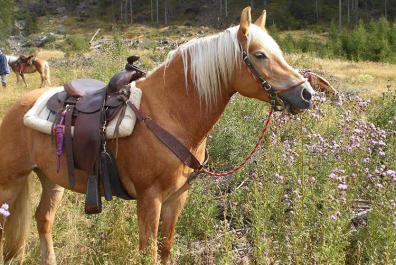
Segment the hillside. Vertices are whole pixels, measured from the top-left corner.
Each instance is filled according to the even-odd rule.
[[[395,145],[396,141],[395,100],[396,65],[370,62],[355,62],[338,59],[319,58],[309,53],[289,53],[285,57],[294,67],[311,69],[327,77],[341,93],[340,99],[319,97],[314,109],[295,116],[278,113],[273,120],[270,134],[252,163],[241,173],[221,179],[207,177],[199,178],[193,185],[187,205],[178,224],[173,255],[176,264],[396,264],[395,205],[395,183],[390,174],[396,167]],[[219,30],[214,28],[201,26],[168,26],[164,27],[137,25],[116,27],[93,19],[87,23],[68,16],[63,24],[68,34],[58,36],[51,45],[31,51],[50,61],[53,86],[61,85],[70,79],[89,77],[106,81],[124,65],[126,56],[136,54],[141,56],[141,66],[149,71],[163,61],[170,50],[193,37],[206,36]],[[136,203],[117,200],[104,204],[104,212],[96,216],[86,216],[83,212],[84,195],[66,192],[56,219],[53,233],[58,264],[141,264],[142,260],[138,251],[138,238],[136,216]],[[222,169],[241,160],[254,144],[268,105],[236,95],[210,137],[209,149],[212,167]],[[0,118],[24,94],[39,85],[39,75],[27,75],[29,89],[15,86],[15,75],[9,75],[10,86],[0,94]],[[34,221],[26,252],[26,264],[37,264],[40,254],[39,242]],[[371,210],[361,224],[350,223],[352,218],[359,211],[358,202],[363,201]],[[40,188],[36,178],[32,178],[33,210],[39,201]],[[59,17],[43,18],[39,20],[48,30],[59,24]],[[98,28],[102,29],[95,40],[96,49],[89,49],[87,42]],[[359,146],[354,145],[354,140],[359,141]],[[295,37],[301,33],[293,31]],[[379,145],[380,139],[385,145]]]

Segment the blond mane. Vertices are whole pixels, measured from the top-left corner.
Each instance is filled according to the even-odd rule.
[[[226,87],[229,85],[235,69],[241,65],[242,59],[240,47],[237,37],[239,26],[235,26],[217,34],[205,37],[193,39],[183,44],[169,53],[164,65],[168,66],[177,55],[181,55],[184,67],[185,85],[188,90],[188,72],[190,72],[193,83],[201,99],[209,106],[216,103],[218,97],[222,91],[222,87]],[[279,47],[269,34],[258,27],[252,24],[249,30],[249,40],[257,37],[261,41],[271,46],[271,48],[280,51]]]

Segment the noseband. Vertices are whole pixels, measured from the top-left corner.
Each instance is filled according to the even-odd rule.
[[[245,64],[248,68],[248,69],[253,76],[258,82],[265,91],[270,94],[271,98],[271,105],[274,110],[279,110],[281,109],[277,109],[276,103],[279,99],[280,100],[278,96],[303,84],[308,80],[306,79],[305,79],[293,85],[292,85],[281,91],[274,89],[272,85],[259,73],[250,59],[248,54],[243,48],[240,44],[240,48],[242,52],[242,57]]]

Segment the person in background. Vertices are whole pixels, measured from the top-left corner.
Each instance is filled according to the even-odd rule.
[[[8,64],[7,57],[3,54],[1,48],[0,50],[0,72],[1,82],[3,87],[6,88],[7,85],[6,80],[6,75],[10,73],[10,69]]]

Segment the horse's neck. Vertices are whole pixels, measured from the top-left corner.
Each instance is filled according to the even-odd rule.
[[[189,147],[193,148],[197,147],[208,134],[220,117],[229,101],[232,94],[225,91],[218,96],[216,104],[207,108],[204,101],[200,99],[198,94],[190,78],[187,79],[188,87],[186,90],[183,66],[180,56],[171,61],[169,67],[162,66],[156,70],[145,79],[136,83],[143,91],[142,110],[162,126],[169,130],[184,142]]]

